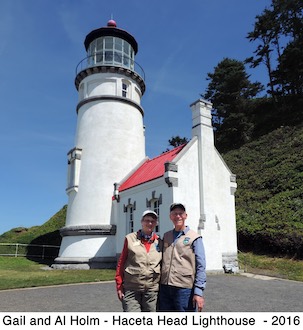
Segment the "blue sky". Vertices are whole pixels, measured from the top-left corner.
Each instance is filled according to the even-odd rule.
[[[208,84],[206,77],[224,57],[242,60],[251,55],[256,46],[245,38],[248,32],[252,31],[255,19],[270,4],[271,0],[190,0],[186,1],[164,0],[143,1],[133,0],[124,1],[120,0],[1,0],[0,5],[0,106],[1,179],[0,202],[0,234],[15,227],[29,227],[42,224],[46,221],[67,203],[66,187],[67,153],[73,147],[76,122],[77,91],[74,86],[75,67],[86,55],[83,43],[86,36],[90,31],[106,25],[112,15],[118,27],[126,30],[134,36],[140,48],[135,60],[144,68],[147,89],[141,101],[145,112],[144,121],[146,128],[146,155],[152,158],[166,149],[170,138],[176,135],[191,137],[191,118],[190,105],[204,93]],[[265,69],[249,71],[252,80],[267,83]]]

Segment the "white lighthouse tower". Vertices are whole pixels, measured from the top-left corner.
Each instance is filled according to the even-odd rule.
[[[76,73],[75,84],[79,94],[77,109],[77,126],[74,146],[68,153],[68,181],[67,185],[68,203],[66,225],[61,231],[62,239],[59,255],[55,262],[55,267],[70,267],[83,265],[83,268],[106,266],[111,267],[116,260],[116,245],[115,238],[117,221],[112,208],[112,197],[114,193],[114,183],[119,182],[145,158],[145,142],[143,120],[144,113],[140,103],[145,90],[144,73],[140,66],[134,61],[138,46],[134,37],[124,30],[117,28],[115,21],[110,20],[106,26],[92,31],[87,35],[84,43],[87,53],[87,57],[79,63]]]

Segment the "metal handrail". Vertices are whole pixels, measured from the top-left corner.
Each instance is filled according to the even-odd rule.
[[[0,250],[0,256],[8,256],[21,257],[28,256],[35,257],[39,257],[43,259],[45,258],[45,249],[48,248],[56,249],[59,251],[60,246],[52,245],[45,245],[34,244],[14,243],[0,243],[0,246],[15,246],[13,253],[1,253],[2,251]],[[40,254],[36,255],[28,255],[28,253],[20,252],[20,251],[19,247],[23,247],[27,248],[32,247],[42,247],[42,251]],[[54,257],[56,256],[58,255],[54,255]]]
[[[102,60],[98,61],[98,56],[102,57],[104,53],[95,53],[92,55],[86,57],[81,60],[76,67],[76,76],[82,71],[86,70],[86,69],[100,66],[117,67],[121,67],[131,71],[135,72],[141,77],[144,82],[145,80],[145,73],[142,67],[135,61],[131,58],[123,54],[116,52],[114,52],[110,55],[112,55],[112,60]],[[121,61],[115,61],[115,60],[118,56]]]

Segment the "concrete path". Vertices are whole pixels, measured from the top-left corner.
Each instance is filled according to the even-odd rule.
[[[205,292],[206,303],[204,311],[207,312],[303,312],[303,283],[262,276],[245,275],[208,275],[207,288]],[[0,312],[122,312],[121,305],[116,295],[114,282],[100,282],[98,283],[80,284],[10,290],[0,291]]]

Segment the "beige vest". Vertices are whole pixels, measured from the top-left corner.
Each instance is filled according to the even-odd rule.
[[[174,245],[173,231],[170,231],[164,234],[163,241],[163,254],[161,276],[161,283],[168,285],[185,288],[192,288],[194,283],[196,268],[195,255],[192,249],[192,244],[194,240],[200,237],[197,233],[190,229],[186,234],[182,234]]]
[[[124,280],[123,284],[125,290],[146,291],[144,290],[158,291],[159,287],[160,275],[160,268],[162,255],[161,250],[159,246],[160,240],[155,240],[151,245],[149,252],[147,253],[145,246],[141,242],[141,240],[137,237],[137,233],[131,233],[126,236],[128,244],[128,256],[125,265],[124,276]]]

